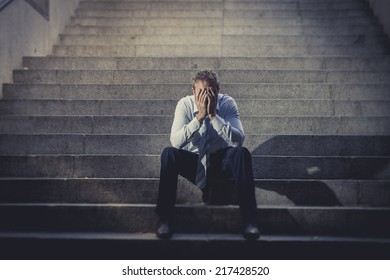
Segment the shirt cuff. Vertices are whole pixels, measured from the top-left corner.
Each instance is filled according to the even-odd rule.
[[[210,125],[211,124],[217,132],[221,131],[226,124],[224,120],[220,117],[217,114],[212,121],[211,119]]]
[[[200,129],[201,124],[197,118],[195,117],[191,122],[187,124],[187,127],[190,131],[192,133]]]

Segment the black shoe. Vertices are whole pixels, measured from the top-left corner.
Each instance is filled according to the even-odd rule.
[[[170,239],[172,236],[172,231],[169,223],[167,222],[162,222],[158,228],[156,232],[157,237],[161,239]]]
[[[248,223],[249,224],[246,224],[244,228],[244,232],[243,234],[245,238],[245,239],[250,240],[255,240],[259,238],[260,234],[259,230],[256,225]]]

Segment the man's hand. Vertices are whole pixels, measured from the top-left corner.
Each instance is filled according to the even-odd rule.
[[[210,87],[211,88],[207,88],[207,98],[208,102],[207,107],[207,112],[211,120],[216,116],[216,112],[217,102],[218,95],[214,92],[212,88]]]
[[[198,109],[198,113],[197,118],[199,122],[202,122],[204,119],[208,114],[207,110],[208,108],[208,102],[209,104],[208,97],[207,88],[203,88],[205,89],[200,89],[198,93],[195,94],[195,102]]]

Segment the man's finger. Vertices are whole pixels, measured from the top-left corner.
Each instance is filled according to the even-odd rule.
[[[211,88],[209,91],[209,92],[210,99],[211,97],[214,102],[216,99],[216,97],[213,91],[212,90]]]
[[[199,89],[199,91],[197,95],[197,100],[200,101],[202,100],[202,97],[204,93],[204,89]]]
[[[199,98],[202,92],[202,89],[200,89],[196,95],[196,96],[199,101]]]
[[[202,96],[202,101],[205,102],[208,96],[205,90]]]
[[[212,88],[211,87],[208,89],[208,93],[214,100],[216,97],[216,96]]]
[[[202,93],[203,98],[205,96],[207,96],[207,89],[204,89]]]

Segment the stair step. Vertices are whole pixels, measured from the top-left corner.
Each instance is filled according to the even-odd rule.
[[[223,27],[223,35],[340,35],[365,34],[378,35],[382,33],[381,26],[352,25],[336,26],[323,26],[320,25],[316,26],[290,27],[286,26],[276,27],[272,27],[261,29],[255,26],[247,27]],[[171,32],[168,29],[167,32]]]
[[[137,115],[170,115],[174,113],[177,100],[164,100],[160,99],[138,100],[95,100],[0,100],[0,114],[4,116],[9,115],[29,116],[82,115],[93,115],[97,116],[101,115],[105,116],[112,115],[116,116]],[[274,100],[252,99],[235,99],[240,111],[243,115],[270,116],[353,116],[382,117],[386,116],[390,117],[390,101],[379,101],[321,100],[292,100],[280,99]]]
[[[182,27],[159,26],[153,27],[143,27],[139,26],[133,27],[89,26],[66,26],[64,34],[95,34],[106,35],[110,34],[125,35],[173,35],[177,34],[198,35],[211,35],[215,36],[220,35],[291,35],[371,35],[383,35],[383,32],[380,26],[354,25],[347,25],[345,26],[333,26],[325,27],[319,26],[297,27],[291,26],[269,27],[260,29],[257,27],[214,27],[204,28]]]
[[[95,44],[102,45],[110,44],[121,45],[181,45],[198,44],[205,41],[212,45],[235,46],[239,45],[243,42],[249,46],[254,45],[262,46],[263,45],[274,45],[281,44],[286,45],[329,46],[340,46],[361,47],[367,45],[387,46],[387,38],[383,36],[347,35],[333,36],[329,35],[323,36],[262,36],[228,35],[216,36],[210,41],[208,36],[204,35],[195,36],[183,35],[135,35],[131,36],[107,35],[80,35],[60,35],[60,40],[62,45],[91,45]]]
[[[91,100],[7,100],[0,100],[0,115],[11,115],[38,116],[49,115],[53,116],[58,115],[113,115],[168,115],[173,114],[177,103],[177,100],[108,100],[100,100],[95,99]],[[250,102],[243,101],[247,104],[244,106],[250,106]]]
[[[326,46],[327,45],[321,46],[316,45],[312,46],[304,45],[262,45],[264,46],[249,45],[244,48],[237,48],[237,46],[223,46],[221,50],[221,55],[229,57],[236,56],[250,56],[248,57],[257,56],[320,56],[324,55],[329,56],[362,56],[373,55],[388,54],[389,50],[388,46],[375,44],[377,45],[353,46],[338,45]],[[158,52],[153,52],[154,48],[145,48],[145,51],[150,50],[150,55],[158,55]],[[169,53],[176,53],[176,47],[174,50],[167,48]],[[137,45],[135,52],[137,56],[138,47]]]
[[[1,178],[0,203],[149,203],[153,204],[157,202],[157,197],[159,180],[150,178],[142,179],[132,178],[128,179],[112,178],[100,179],[94,178],[84,179],[60,178]],[[257,180],[255,181],[256,193],[256,200],[259,206],[265,205],[272,206],[357,206],[388,207],[390,199],[390,181],[382,180],[274,180]],[[201,192],[197,187],[180,177],[176,204],[202,203]]]
[[[358,49],[364,46],[368,46],[372,48],[376,45],[386,50],[387,43],[385,37],[381,36],[348,35],[340,36],[258,36],[225,35],[221,36],[214,36],[212,41],[209,42],[208,45],[218,45],[228,49],[241,44],[245,42],[249,48],[255,46],[264,47],[272,45],[281,48],[277,45],[288,45],[292,47],[296,47],[300,46],[304,48],[316,47],[327,48],[338,48],[349,47]],[[208,36],[200,35],[196,37],[184,35],[183,36],[173,35],[138,35],[128,36],[108,35],[104,36],[98,35],[82,35],[60,35],[62,47],[69,45],[96,45],[107,47],[111,45],[120,46],[140,46],[157,45],[174,46],[178,47],[181,45],[196,45],[200,42],[209,40]],[[375,56],[372,52],[371,56]]]
[[[153,155],[148,154],[144,155],[1,155],[0,172],[0,177],[36,177],[105,178],[157,178],[160,174],[160,155]],[[334,157],[276,156],[259,156],[255,155],[252,157],[254,177],[265,179],[380,179],[390,179],[390,171],[388,167],[389,157],[375,157],[371,156],[363,157],[356,156],[350,157],[344,157],[338,156]]]
[[[326,10],[349,9],[368,9],[369,7],[366,2],[358,1],[346,1],[340,2],[336,1],[332,2],[300,2],[298,7],[298,3],[291,2],[264,1],[262,2],[209,2],[206,6],[211,9],[216,9],[237,10],[244,9],[257,10],[262,9],[266,10],[281,9],[291,10],[310,9],[322,9]],[[183,10],[181,9],[198,10],[204,8],[204,2],[200,1],[196,2],[168,1],[139,2],[119,1],[81,1],[79,7],[82,8],[103,9],[107,8],[112,9],[139,9],[162,10]]]
[[[144,18],[160,18],[165,17],[178,18],[182,18],[195,17],[201,13],[204,17],[208,18],[212,17],[217,18],[223,18],[223,10],[219,9],[215,9],[203,8],[196,10],[185,10],[187,9],[179,10],[159,10],[137,9],[124,9],[118,10],[109,8],[105,9],[88,8],[86,9],[78,7],[75,12],[75,16],[80,17],[121,17]],[[292,14],[291,12],[288,14]],[[296,15],[296,13],[293,14]]]
[[[164,18],[134,17],[92,17],[94,16],[72,17],[70,24],[71,26],[78,25],[84,25],[89,26],[93,25],[100,26],[184,26],[200,27],[221,26],[264,26],[278,26],[282,25],[291,26],[316,26],[320,25],[324,26],[345,25],[378,25],[376,18],[362,17],[349,17],[345,18],[337,17],[308,18],[292,17],[280,17],[260,19],[234,18],[227,20],[213,16],[211,17],[203,17],[200,19],[194,15],[193,17],[179,18]]]
[[[170,146],[169,138],[169,134],[160,134],[138,135],[134,134],[124,135],[45,134],[2,134],[0,137],[0,154],[6,155],[19,154],[68,154],[75,155],[90,154],[105,155],[110,154],[114,155],[133,154],[160,154],[165,147]],[[390,156],[390,136],[351,136],[331,135],[327,136],[315,135],[262,135],[246,134],[245,140],[244,144],[253,155],[278,156]]]
[[[245,45],[280,44],[289,44],[306,45],[310,46],[317,45],[324,45],[328,46],[337,45],[347,45],[356,47],[357,46],[362,46],[366,44],[371,44],[386,45],[387,43],[386,39],[382,36],[374,35],[373,36],[369,35],[333,35],[335,36],[329,35],[317,36],[313,35],[307,36],[298,35],[294,36],[282,35],[284,36],[276,36],[270,35],[266,36],[246,35],[223,35],[223,45],[238,45],[245,41]]]
[[[361,56],[389,54],[389,48],[384,45],[349,46],[343,45],[322,46],[292,45],[263,45],[259,46],[253,45],[246,46],[245,48],[237,48],[237,46],[223,46],[211,44],[202,48],[202,45],[195,45],[188,43],[188,45],[178,44],[180,45],[139,45],[135,44],[123,45],[114,45],[115,41],[110,45],[105,44],[101,45],[97,45],[92,43],[85,43],[81,42],[81,45],[66,44],[53,46],[53,55],[66,56],[94,56],[98,55],[107,56],[154,57],[168,56],[183,57],[191,57],[203,55],[205,57],[224,56],[226,57],[239,56],[312,56],[325,55],[330,56]]]
[[[363,260],[370,259],[389,259],[390,246],[388,238],[373,238],[355,237],[299,235],[269,235],[263,234],[257,242],[246,242],[240,234],[209,234],[179,233],[174,235],[171,241],[162,241],[157,239],[153,233],[110,233],[82,232],[71,233],[67,232],[15,232],[13,233],[0,233],[0,258],[9,259],[83,259],[94,260],[99,259],[106,260],[111,258],[120,259],[148,260],[163,259],[186,259],[186,260],[207,258],[220,260],[235,259],[239,256],[243,256],[247,259],[257,260],[262,259],[299,259],[303,260],[312,259],[345,259],[354,260],[359,259]]]
[[[222,36],[215,37],[210,41],[209,36],[203,35],[195,36],[197,37],[186,35],[155,35],[140,35],[128,36],[108,35],[104,36],[98,35],[60,35],[61,42],[60,46],[73,45],[92,45],[96,44],[101,45],[123,45],[127,46],[134,45],[167,45],[165,46],[174,45],[192,45],[199,44],[199,42],[203,42],[208,41],[208,45],[222,45]]]
[[[200,2],[163,1],[146,2],[140,1],[136,2],[120,1],[81,1],[78,8],[106,9],[106,8],[115,10],[130,9],[137,9],[160,10],[181,10],[185,9],[194,10],[200,10],[205,8],[205,3],[200,1]],[[212,9],[223,9],[224,7],[221,2],[207,2],[207,8]],[[275,8],[278,6],[275,4],[269,4],[268,8],[269,7]],[[292,6],[284,3],[284,7],[288,8]]]
[[[72,18],[68,26],[103,26],[122,27],[127,26],[131,27],[138,26],[152,27],[161,26],[170,26],[193,27],[204,27],[223,26],[223,22],[221,18],[217,18],[213,17],[200,19],[196,17],[192,18],[179,19],[161,18],[132,18],[126,17],[120,18],[116,17],[112,18],[102,17],[83,17],[81,18]],[[363,22],[358,21],[362,24],[367,24],[367,22],[361,21]]]
[[[142,57],[148,56],[155,57],[167,56],[176,57],[174,56],[183,57],[187,56],[191,57],[204,55],[213,57],[221,55],[221,47],[217,45],[209,45],[205,47],[202,45],[194,46],[196,45],[184,46],[180,45],[176,46],[166,46],[162,45],[154,46],[148,46],[140,45],[136,46],[128,45],[113,45],[109,46],[103,45],[61,45],[59,46],[54,46],[53,51],[53,55],[66,56],[94,56],[98,55],[105,56],[112,56],[114,57],[119,56]]]
[[[129,9],[113,9],[110,7],[103,9],[93,7],[85,9],[79,7],[74,14],[79,17],[86,17],[90,16],[95,17],[112,17],[159,18],[165,17],[176,18],[188,18],[195,17],[201,13],[204,17],[209,18],[209,17],[231,19],[231,18],[264,19],[266,18],[271,19],[277,17],[301,17],[302,19],[309,18],[318,18],[337,17],[341,18],[356,17],[369,17],[373,15],[369,9],[339,9],[335,10],[313,9],[288,10],[279,8],[271,10],[264,9],[250,10],[245,9],[243,10],[229,10],[205,8],[204,7],[196,10],[184,9],[167,10]]]
[[[238,26],[256,25],[258,26],[271,24],[269,25],[298,25],[309,26],[313,25],[315,26],[319,25],[323,26],[340,24],[341,25],[378,25],[377,19],[369,17],[355,16],[338,16],[328,15],[324,14],[324,15],[315,17],[301,16],[286,16],[267,18],[257,18],[237,17],[227,18],[222,22],[226,26]],[[105,18],[107,19],[111,19],[114,21],[119,18],[117,17]]]
[[[299,2],[299,4],[295,2],[288,3],[273,1],[265,2],[261,2],[244,1],[240,2],[224,2],[224,9],[231,10],[239,10],[246,9],[251,10],[274,9],[295,9],[299,10],[304,9],[310,9],[317,10],[321,9],[326,10],[349,9],[369,9],[369,5],[362,1],[338,1],[328,2],[330,1],[323,2],[319,1],[313,2]]]
[[[156,0],[111,0],[111,1],[132,2],[162,2],[223,2],[224,1],[223,0],[160,0],[162,1]],[[224,0],[225,3],[246,2],[266,3],[273,2],[277,2],[274,0]],[[326,3],[331,2],[351,2],[351,0],[339,0],[341,1],[333,0],[323,0],[321,1]],[[296,2],[302,3],[307,2],[311,3],[315,3],[319,0],[297,0]],[[278,2],[292,2],[289,0],[278,0]],[[107,2],[107,0],[87,0],[90,1],[100,1]],[[363,1],[361,0],[354,0],[357,1]],[[86,0],[81,0],[84,1]]]
[[[160,116],[1,116],[0,123],[0,133],[4,134],[23,133],[71,133],[94,134],[162,134],[166,133],[170,130],[174,116],[168,116],[162,115]],[[297,134],[310,135],[314,134],[323,135],[389,135],[390,129],[390,118],[386,117],[288,117],[263,116],[261,117],[254,116],[241,116],[243,126],[248,134],[283,134],[292,135]]]
[[[191,94],[191,87],[189,83],[181,84],[87,84],[83,85],[69,84],[60,85],[58,84],[4,84],[4,99],[97,99],[130,99],[134,100],[141,99],[165,98],[178,100],[182,97]],[[250,83],[246,84],[240,83],[235,84],[223,83],[221,86],[221,92],[226,92],[234,98],[259,99],[321,99],[344,100],[390,100],[390,85],[382,84],[321,84],[313,83],[309,84],[289,83]]]
[[[154,211],[155,205],[145,204],[134,205],[128,204],[0,204],[0,217],[3,222],[0,226],[1,231],[11,232],[26,231],[46,231],[62,232],[66,231],[83,232],[154,232],[157,222],[156,215]],[[257,223],[264,234],[281,234],[314,235],[318,234],[348,236],[388,237],[390,233],[390,208],[338,207],[265,207],[258,207]],[[241,220],[238,206],[231,206],[177,205],[174,228],[176,232],[195,233],[241,233]],[[7,213],[13,213],[12,217]]]
[[[90,69],[99,70],[172,70],[204,69],[211,68],[219,71],[225,69],[240,70],[280,70],[284,69],[295,70],[317,70],[326,69],[370,71],[390,70],[390,56],[350,57],[233,57],[229,58],[225,57],[218,58],[214,57],[201,57],[191,58],[187,57],[175,58],[144,57],[140,58],[130,57],[62,57],[52,56],[50,57],[24,57],[23,62],[23,67],[33,70],[52,70],[56,69],[71,70],[86,70]],[[241,40],[240,37],[236,40]],[[225,82],[222,86],[226,85]]]
[[[192,78],[196,74],[197,70],[58,70],[54,71],[46,70],[14,70],[14,82],[32,84],[36,83],[59,84],[73,83],[76,84],[129,84],[148,83],[152,84],[169,83],[190,83]],[[342,71],[330,70],[326,71],[322,70],[263,70],[220,70],[218,74],[222,80],[231,83],[341,83],[390,84],[390,71]]]

